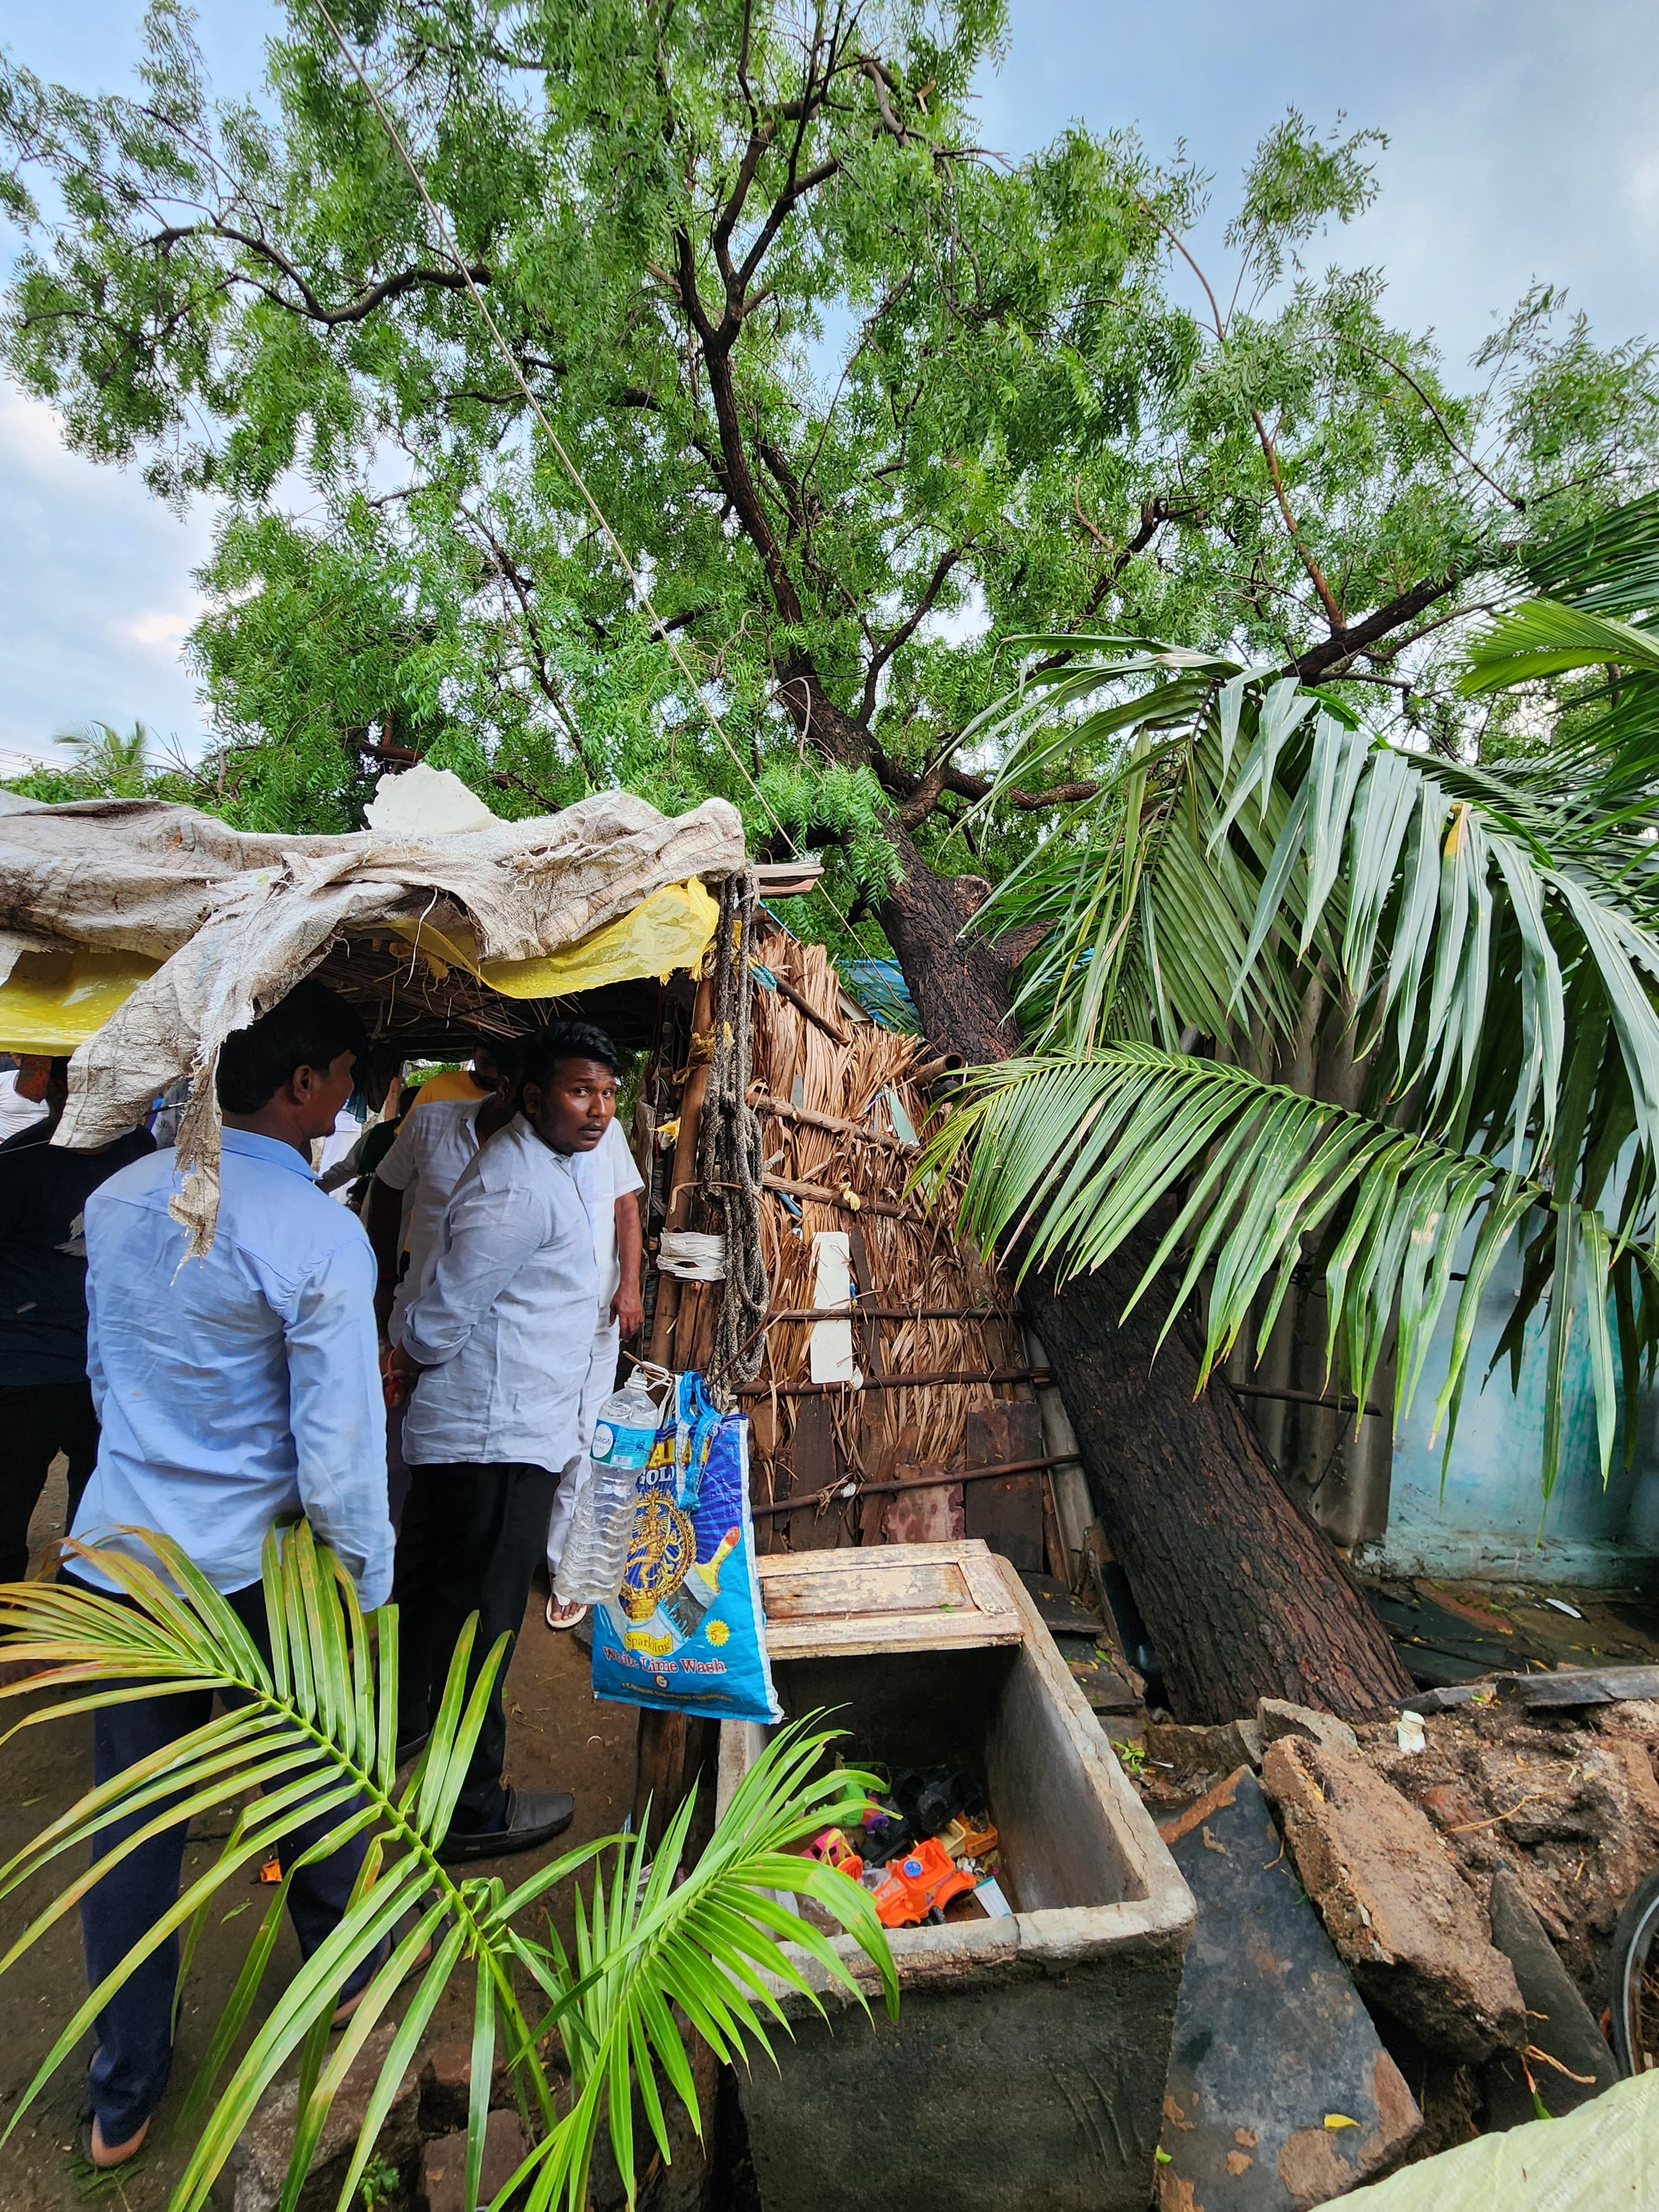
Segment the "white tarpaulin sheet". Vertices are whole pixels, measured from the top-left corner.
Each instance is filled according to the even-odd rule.
[[[380,926],[465,921],[483,961],[544,958],[629,914],[653,893],[695,877],[722,878],[744,865],[743,827],[734,807],[717,799],[671,819],[624,791],[596,794],[556,815],[422,836],[380,830],[326,837],[245,834],[191,808],[151,800],[100,800],[52,806],[0,791],[0,984],[22,954],[75,949],[136,955],[162,963],[72,1055],[68,1106],[53,1141],[76,1148],[98,1148],[134,1125],[155,1096],[188,1070],[196,1079],[177,1144],[187,1182],[173,1209],[204,1249],[216,1212],[220,1127],[213,1079],[222,1039],[271,1006],[318,964],[339,933]]]
[[[1361,2188],[1340,2200],[1357,2212],[1653,2212],[1659,2204],[1659,2075],[1650,2073],[1618,2084],[1565,2117],[1535,2121],[1501,2133],[1487,2135],[1405,2168],[1384,2181]]]

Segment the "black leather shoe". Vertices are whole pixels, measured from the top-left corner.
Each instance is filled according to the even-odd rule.
[[[398,1743],[394,1753],[395,1765],[399,1768],[418,1757],[424,1749],[429,1739],[429,1731],[426,1731],[405,1741]]]
[[[506,1820],[502,1828],[484,1832],[452,1832],[436,1854],[441,1863],[455,1863],[500,1856],[530,1850],[562,1832],[571,1824],[576,1804],[572,1795],[563,1792],[533,1792],[509,1789]]]

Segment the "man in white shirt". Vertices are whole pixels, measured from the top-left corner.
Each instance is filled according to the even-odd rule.
[[[441,1242],[446,1210],[459,1177],[483,1144],[512,1118],[518,1078],[517,1042],[502,1040],[489,1059],[489,1090],[470,1098],[415,1103],[374,1175],[365,1211],[366,1224],[380,1266],[375,1310],[389,1345],[400,1340],[404,1310],[428,1285]],[[400,1274],[402,1255],[406,1249],[409,1261]]]
[[[589,1209],[573,1170],[575,1156],[597,1149],[615,1109],[615,1054],[600,1032],[565,1023],[525,1042],[520,1112],[472,1158],[456,1184],[425,1286],[404,1305],[392,1372],[414,1380],[403,1431],[411,1486],[398,1543],[393,1594],[400,1607],[399,1753],[407,1757],[424,1741],[463,1624],[477,1615],[472,1674],[500,1636],[517,1636],[559,1481],[579,1461],[578,1416],[599,1296]],[[519,1791],[502,1782],[506,1729],[499,1674],[441,1856],[449,1861],[488,1858],[533,1847],[568,1826],[575,1808],[568,1794]]]
[[[550,1629],[572,1630],[587,1613],[585,1604],[561,1605],[551,1586],[565,1544],[578,1498],[592,1474],[589,1451],[599,1408],[615,1388],[621,1341],[637,1334],[644,1318],[640,1285],[643,1228],[637,1196],[644,1184],[613,1111],[600,1144],[591,1152],[575,1156],[574,1171],[590,1213],[599,1280],[599,1303],[586,1379],[580,1403],[578,1435],[581,1458],[559,1486],[550,1521],[546,1550],[550,1586],[544,1615]]]
[[[0,1072],[0,1141],[9,1138],[43,1119],[47,1115],[46,1091],[52,1061],[49,1055],[21,1055],[15,1064]]]

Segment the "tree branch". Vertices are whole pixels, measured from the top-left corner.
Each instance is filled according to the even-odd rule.
[[[954,568],[960,562],[974,542],[971,538],[961,545],[951,547],[940,556],[912,612],[890,635],[872,655],[867,669],[858,720],[867,725],[874,710],[878,684],[881,671],[913,635],[936,603],[939,592]]]
[[[465,270],[418,266],[401,271],[360,291],[348,306],[327,308],[292,260],[266,240],[221,221],[163,230],[147,242],[165,252],[179,241],[195,236],[215,236],[239,245],[277,270],[300,293],[301,307],[263,286],[258,288],[276,304],[331,328],[362,320],[389,301],[420,286],[465,290],[469,280],[482,285],[492,282],[491,272],[482,264]]]
[[[1157,498],[1143,501],[1140,523],[1133,538],[1105,562],[1086,604],[1077,620],[1086,621],[1097,611],[1112,585],[1122,573],[1130,560],[1146,549],[1164,521],[1171,519],[1173,511],[1165,499]],[[1064,665],[1073,656],[1070,651],[1060,650],[1036,665],[1031,674],[1047,673]],[[1079,493],[1074,486],[1074,497],[1079,520],[1105,550],[1106,540],[1082,511]]]
[[[1296,675],[1303,683],[1314,684],[1340,673],[1341,664],[1369,647],[1455,588],[1459,581],[1459,572],[1452,571],[1443,576],[1419,583],[1354,624],[1344,628],[1317,646],[1288,663],[1285,673]]]
[[[1285,525],[1323,606],[1334,635],[1345,629],[1345,617],[1322,570],[1307,545],[1291,510],[1280,472],[1276,447],[1261,411],[1253,406],[1250,411],[1267,462],[1274,493]]]

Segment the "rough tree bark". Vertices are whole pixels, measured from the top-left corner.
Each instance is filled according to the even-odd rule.
[[[1129,1244],[1106,1266],[1059,1291],[1040,1274],[1027,1278],[1024,1295],[1078,1437],[1095,1503],[1158,1650],[1171,1710],[1180,1722],[1209,1723],[1253,1712],[1260,1696],[1287,1698],[1356,1718],[1370,1715],[1410,1692],[1411,1683],[1337,1548],[1285,1493],[1232,1390],[1218,1376],[1196,1398],[1198,1358],[1179,1326],[1156,1345],[1168,1304],[1152,1297],[1120,1320],[1153,1248]],[[1006,1056],[1012,1043],[1006,976],[987,972],[996,948],[980,944],[981,964],[969,968],[965,949],[934,936],[954,896],[975,903],[962,878],[940,879],[919,860],[908,867],[884,921],[932,1042],[976,1062]]]
[[[1409,1693],[1411,1684],[1339,1552],[1281,1487],[1237,1399],[1219,1377],[1194,1399],[1199,1362],[1179,1326],[1157,1347],[1161,1315],[1151,1300],[1118,1322],[1152,1249],[1121,1248],[1104,1268],[1056,1294],[1052,1280],[1029,1276],[1024,1293],[1086,1458],[1102,1518],[1158,1649],[1170,1709],[1178,1721],[1205,1723],[1252,1712],[1260,1696],[1288,1698],[1358,1719]]]
[[[1339,1551],[1286,1494],[1231,1389],[1218,1376],[1196,1400],[1197,1357],[1177,1328],[1152,1357],[1167,1304],[1152,1297],[1123,1323],[1119,1319],[1147,1261],[1126,1247],[1109,1266],[1054,1292],[1052,1285],[1030,1285],[1033,1315],[1079,1439],[1094,1499],[1158,1649],[1172,1710],[1181,1721],[1211,1722],[1252,1712],[1260,1696],[1287,1698],[1355,1717],[1373,1714],[1412,1686]],[[974,1064],[1004,1058],[1017,1047],[1007,953],[989,939],[958,934],[989,888],[977,878],[938,874],[897,824],[892,829],[901,866],[879,914],[932,1043]],[[871,760],[869,732],[834,706],[809,664],[796,662],[781,686],[826,755],[851,764]]]

